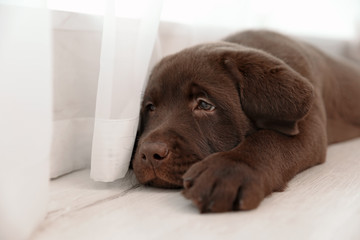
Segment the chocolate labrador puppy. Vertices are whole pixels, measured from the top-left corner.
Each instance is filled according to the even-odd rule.
[[[201,212],[220,212],[236,210],[247,210],[256,208],[265,197],[275,191],[283,191],[288,181],[301,171],[325,161],[326,145],[360,136],[360,68],[352,63],[330,57],[317,49],[307,44],[270,31],[247,31],[229,37],[221,42],[198,45],[162,59],[153,70],[143,99],[138,144],[133,160],[133,168],[137,178],[142,183],[154,186],[171,188],[184,187],[183,193],[185,197],[193,201]]]

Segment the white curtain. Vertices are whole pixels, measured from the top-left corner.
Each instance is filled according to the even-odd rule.
[[[52,93],[51,69],[52,69],[50,49],[51,44],[49,30],[49,20],[48,11],[44,9],[24,8],[13,7],[0,4],[0,115],[0,239],[26,239],[37,225],[44,217],[46,213],[47,196],[49,173],[49,157],[51,137]]]
[[[94,125],[95,106],[100,63],[102,20],[101,16],[92,16],[67,12],[51,11],[51,18],[52,22],[51,25],[53,61],[53,110],[54,114],[53,119],[53,135],[50,160],[50,175],[52,179],[73,171],[85,168],[90,167],[91,147]]]
[[[92,148],[91,171],[91,176],[94,180],[101,181],[112,181],[125,176],[129,166],[129,161],[131,156],[139,119],[138,117],[142,90],[148,71],[151,56],[157,35],[162,4],[162,0],[138,0],[134,1],[140,10],[136,19],[116,18],[116,0],[109,0],[104,22],[100,63],[100,70],[97,97],[94,133]],[[119,6],[126,12],[126,3]]]
[[[149,68],[149,64],[157,36],[162,4],[162,0],[138,0],[130,2],[121,0],[109,0],[100,3],[101,9],[105,9],[104,16],[98,16],[56,11],[52,11],[52,29],[54,45],[53,49],[54,53],[54,132],[52,146],[50,176],[54,178],[75,170],[91,167],[91,177],[97,181],[112,181],[125,175],[128,169],[131,154],[136,134],[141,93]]]
[[[91,175],[94,180],[111,181],[124,176],[128,169],[132,149],[136,134],[141,94],[156,40],[162,4],[161,0],[142,0],[132,1],[133,6],[143,6],[137,8],[136,16],[118,16],[120,12],[128,11],[126,1],[113,0],[103,3],[107,11],[104,16],[97,16],[66,12],[46,10],[46,1],[36,1],[29,5],[27,1],[0,1],[0,107],[1,111],[0,124],[0,239],[27,239],[46,214],[49,178],[55,178],[73,171],[91,166]]]

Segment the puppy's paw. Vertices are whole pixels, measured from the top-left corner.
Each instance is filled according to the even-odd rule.
[[[241,210],[248,210],[256,208],[258,206],[265,196],[263,181],[261,175],[244,163],[226,158],[226,154],[218,153],[219,154],[214,154],[203,160],[193,165],[183,176],[184,186],[183,195],[194,203],[202,213],[209,212],[221,212]]]

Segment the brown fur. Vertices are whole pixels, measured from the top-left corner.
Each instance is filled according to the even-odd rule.
[[[247,31],[229,37],[221,42],[198,45],[164,58],[153,70],[143,99],[138,145],[133,161],[134,172],[141,183],[161,187],[184,187],[183,194],[194,202],[201,212],[220,212],[236,210],[249,210],[257,207],[265,196],[284,189],[288,181],[301,171],[325,161],[326,145],[360,136],[360,68],[344,60],[331,58],[308,44],[268,31]]]

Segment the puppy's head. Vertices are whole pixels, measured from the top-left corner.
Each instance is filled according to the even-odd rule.
[[[260,129],[271,129],[287,135],[296,135],[298,131],[297,122],[307,114],[312,102],[312,88],[308,81],[294,71],[282,61],[263,52],[243,47],[239,45],[223,42],[196,46],[165,58],[155,67],[150,77],[144,96],[141,109],[141,120],[136,151],[133,160],[134,171],[140,183],[163,187],[182,187],[182,176],[192,164],[215,152],[228,151],[240,144],[249,134]]]

